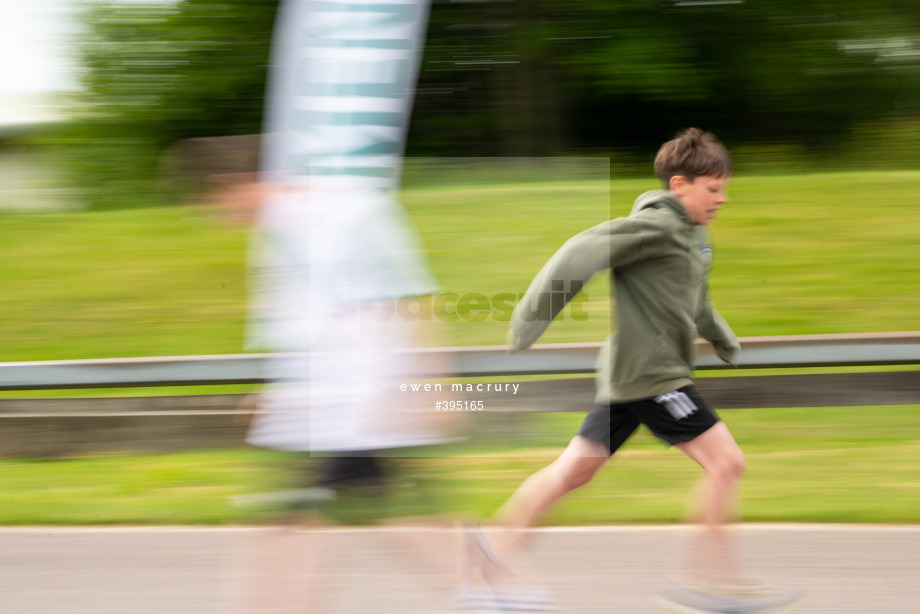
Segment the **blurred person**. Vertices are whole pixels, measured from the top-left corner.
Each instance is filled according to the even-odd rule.
[[[417,345],[421,322],[401,317],[395,307],[399,300],[432,294],[438,289],[408,216],[395,199],[422,38],[427,18],[427,3],[410,0],[383,3],[295,0],[280,5],[274,38],[259,183],[233,183],[223,195],[228,205],[256,204],[252,255],[250,344],[280,352],[267,368],[271,383],[263,390],[248,440],[255,445],[285,450],[317,452],[363,459],[330,463],[337,468],[324,481],[347,479],[341,467],[365,467],[373,479],[378,477],[370,451],[436,442],[439,437],[399,419],[392,385],[418,374],[411,354],[397,351]]]
[[[408,350],[424,343],[426,319],[406,317],[400,302],[435,293],[438,289],[409,218],[395,198],[428,11],[428,0],[388,0],[384,3],[350,0],[287,0],[280,6],[274,35],[259,176],[218,176],[221,187],[208,197],[252,224],[250,344],[274,352],[266,367],[268,383],[260,393],[247,440],[252,445],[311,457],[312,473],[303,473],[302,487],[247,497],[245,503],[279,507],[300,525],[306,521],[318,525],[337,517],[364,523],[386,516],[387,492],[394,486],[384,458],[388,451],[446,442],[443,425],[431,399],[418,394],[410,405],[397,392],[399,385],[449,370]],[[331,557],[320,559],[322,532],[288,530],[264,535],[239,546],[231,607],[234,612],[303,612],[319,609],[319,576],[329,573]],[[424,540],[433,547],[439,531]],[[438,559],[451,548],[438,546]]]
[[[571,443],[552,464],[528,478],[500,510],[492,544],[484,533],[472,531],[470,541],[479,549],[481,573],[499,584],[508,571],[503,562],[519,550],[523,531],[565,495],[586,484],[642,423],[663,441],[678,448],[704,469],[696,518],[704,527],[692,548],[690,563],[678,582],[668,583],[661,595],[668,605],[689,612],[742,612],[784,605],[795,597],[749,581],[739,567],[734,548],[724,526],[733,520],[736,495],[745,467],[745,457],[724,423],[692,384],[695,340],[699,335],[710,342],[721,360],[736,366],[741,348],[734,333],[714,308],[707,291],[712,254],[706,230],[728,199],[724,191],[732,173],[731,156],[713,135],[691,127],[661,147],[654,162],[655,173],[665,188],[640,195],[629,216],[611,220],[572,237],[557,251],[537,275],[512,315],[509,341],[513,352],[523,351],[535,343],[565,304],[552,298],[555,282],[583,287],[594,273],[609,269],[615,296],[617,332],[609,338],[599,357],[596,401]]]

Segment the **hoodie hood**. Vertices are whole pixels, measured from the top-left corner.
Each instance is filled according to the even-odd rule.
[[[635,202],[631,211],[631,216],[645,209],[670,209],[679,215],[680,218],[688,223],[694,224],[689,214],[675,194],[668,190],[653,190],[644,193],[639,196]]]

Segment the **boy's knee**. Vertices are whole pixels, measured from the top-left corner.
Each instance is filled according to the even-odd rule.
[[[722,454],[713,458],[708,462],[703,464],[704,469],[709,478],[724,483],[733,483],[739,481],[746,471],[746,461],[742,452],[738,450],[730,453]]]
[[[568,459],[558,462],[556,468],[556,474],[562,488],[566,491],[574,490],[589,483],[597,471],[603,463],[590,459]]]
[[[717,469],[718,477],[727,481],[736,481],[742,478],[746,470],[747,465],[745,456],[739,449],[737,452],[727,455],[717,465]]]

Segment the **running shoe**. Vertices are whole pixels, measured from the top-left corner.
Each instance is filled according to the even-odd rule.
[[[704,585],[692,586],[675,583],[669,583],[661,591],[657,598],[666,609],[683,614],[760,614],[781,612],[793,605],[803,597],[804,591],[785,591],[754,583],[728,586]]]

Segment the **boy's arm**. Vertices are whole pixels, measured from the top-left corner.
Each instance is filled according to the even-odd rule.
[[[723,361],[737,367],[741,349],[737,337],[724,319],[714,308],[708,293],[708,283],[703,288],[699,312],[696,318],[696,322],[699,335],[711,343],[717,354]]]
[[[633,218],[618,218],[591,228],[569,239],[550,259],[539,272],[512,314],[508,341],[512,351],[522,351],[534,343],[544,332],[556,316],[597,271],[628,264],[641,258],[644,246],[650,243],[656,234],[654,227]]]

